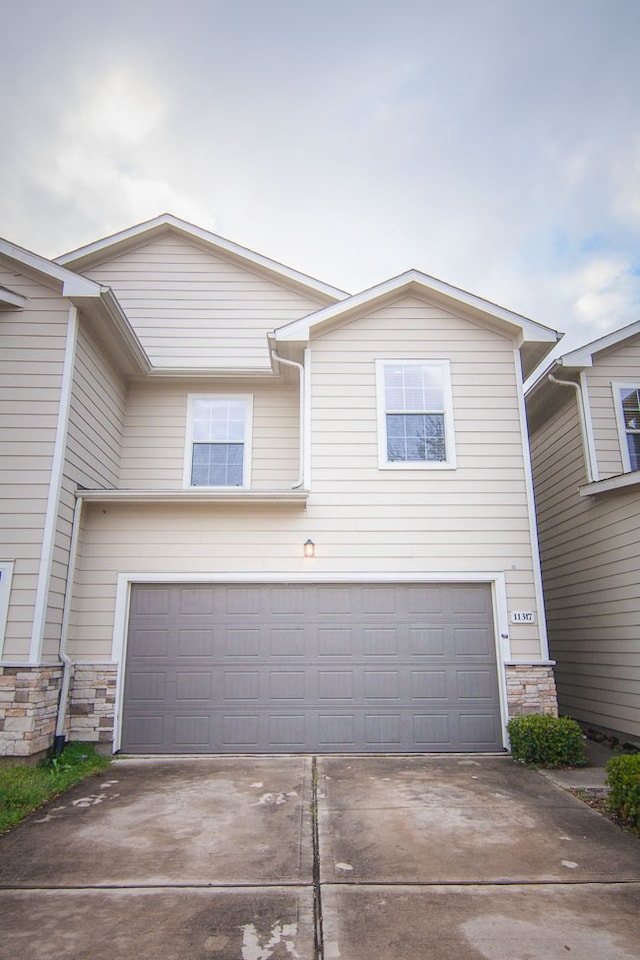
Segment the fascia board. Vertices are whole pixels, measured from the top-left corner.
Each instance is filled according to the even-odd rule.
[[[625,326],[560,357],[559,362],[563,366],[575,368],[585,368],[593,365],[593,355],[640,334],[640,320]]]
[[[28,298],[5,287],[0,286],[0,306],[4,308],[17,309],[21,310],[25,308],[28,302]]]
[[[47,259],[10,242],[0,238],[0,254],[30,270],[57,281],[60,285],[62,294],[69,297],[76,295],[100,297],[100,286],[95,282],[76,274],[55,262]]]
[[[117,250],[145,237],[166,229],[172,229],[188,237],[269,273],[280,279],[320,294],[333,300],[341,300],[349,297],[347,293],[322,282],[204,229],[169,214],[163,214],[153,219],[136,225],[127,229],[57,257],[55,262],[62,265],[74,265],[82,267],[105,258],[110,253],[115,254]]]
[[[417,292],[436,300],[447,308],[462,307],[482,319],[504,324],[512,335],[517,333],[519,345],[526,341],[547,342],[552,346],[558,341],[559,335],[557,331],[515,313],[438,279],[412,269],[336,304],[329,306],[281,327],[274,332],[277,341],[308,340],[312,329],[342,319],[346,320],[351,315],[365,308],[378,306],[386,300],[403,292]]]

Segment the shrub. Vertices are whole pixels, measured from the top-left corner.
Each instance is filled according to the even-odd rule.
[[[608,800],[608,808],[616,814],[629,825],[633,831],[640,834],[640,753],[615,756],[606,763],[607,783],[610,789]]]
[[[569,717],[557,717],[536,714],[532,715],[511,717],[507,727],[511,743],[511,752],[515,760],[526,764],[550,767],[584,765],[586,761],[582,731],[577,722]]]

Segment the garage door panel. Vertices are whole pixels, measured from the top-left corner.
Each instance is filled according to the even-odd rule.
[[[132,587],[123,714],[123,748],[133,752],[254,752],[486,750],[502,746],[490,585],[396,584],[380,586],[369,584],[193,584]]]
[[[209,591],[205,591],[194,588],[181,588],[178,593],[178,611],[180,615],[188,617],[202,615],[210,616],[215,613],[214,606],[214,595]]]
[[[447,682],[447,675],[446,671],[440,670],[413,670],[411,674],[411,700],[446,700],[448,695]]]
[[[259,657],[261,653],[261,629],[257,627],[255,628],[231,628],[226,631],[224,637],[224,657],[233,658]]]
[[[480,629],[476,627],[461,627],[454,630],[454,650],[456,655],[460,657],[484,657],[488,659],[493,659],[494,655],[493,633],[488,629]]]
[[[160,628],[152,629],[141,629],[131,632],[129,640],[129,652],[132,657],[161,658],[168,657],[170,652],[169,639],[169,631]]]
[[[301,627],[287,627],[283,628],[270,628],[268,631],[268,650],[271,657],[304,657],[306,653],[305,646],[305,630]]]
[[[434,657],[438,656],[443,657],[445,654],[445,630],[441,627],[421,627],[410,627],[409,635],[410,639],[409,652],[413,657],[423,656],[424,657]]]
[[[200,657],[211,658],[215,653],[215,643],[213,630],[209,629],[186,629],[178,631],[177,651],[178,657]]]
[[[210,701],[212,696],[213,690],[212,676],[210,672],[189,672],[181,671],[177,673],[176,692],[176,701],[195,700],[203,700]]]

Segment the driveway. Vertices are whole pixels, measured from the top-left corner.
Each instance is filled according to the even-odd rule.
[[[102,778],[96,776],[42,810],[0,841],[0,958],[8,960],[240,960],[445,960],[559,960],[638,960],[640,937],[640,843],[540,774],[517,766],[508,757],[284,757],[117,760]]]

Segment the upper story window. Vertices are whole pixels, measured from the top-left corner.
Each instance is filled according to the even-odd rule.
[[[450,364],[445,360],[378,360],[377,368],[379,467],[384,468],[455,468],[455,459]]]
[[[616,412],[622,452],[623,465],[625,472],[640,470],[640,383],[628,384],[614,383],[613,388],[616,407]]]
[[[252,431],[252,397],[244,395],[190,395],[188,402],[188,409],[184,477],[184,485],[198,487],[248,487],[250,482],[250,447]]]

